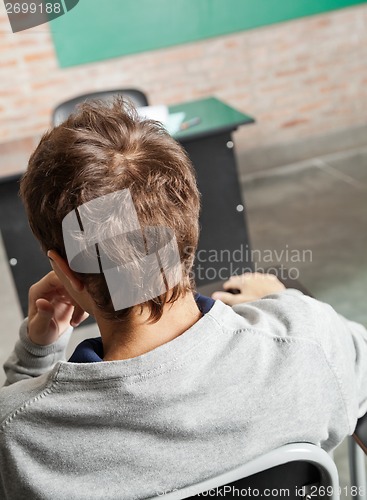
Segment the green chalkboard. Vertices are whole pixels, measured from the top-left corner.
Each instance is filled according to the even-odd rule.
[[[60,66],[65,67],[156,49],[254,28],[258,27],[366,2],[361,0],[79,0],[78,4],[69,12],[54,20],[50,24],[56,51]]]

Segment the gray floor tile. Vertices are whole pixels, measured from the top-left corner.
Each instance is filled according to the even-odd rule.
[[[360,183],[362,187],[367,188],[367,149],[361,149],[357,151],[352,153],[346,153],[338,155],[334,155],[330,158],[325,158],[324,162],[334,169],[335,169],[345,175],[351,179]],[[348,182],[348,178],[345,178],[346,182]]]
[[[348,166],[348,161],[344,160],[343,166],[339,161],[335,166],[328,163],[325,168],[311,163],[308,169],[304,169],[299,172],[291,172],[287,175],[273,175],[243,184],[250,234],[253,248],[262,251],[265,255],[266,250],[273,252],[275,263],[282,250],[284,251],[280,263],[290,268],[296,268],[299,272],[301,281],[307,286],[316,297],[330,303],[341,313],[352,319],[367,325],[367,309],[365,305],[365,295],[367,282],[367,188],[360,179],[354,184],[330,171],[330,167],[353,179],[357,179],[358,170],[367,171],[367,155],[363,155]],[[294,262],[289,255],[296,256],[294,251],[299,251],[300,262]]]

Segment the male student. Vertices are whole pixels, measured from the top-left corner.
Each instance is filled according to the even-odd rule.
[[[32,230],[49,257],[53,270],[30,289],[28,318],[23,322],[15,349],[5,366],[7,385],[0,391],[0,497],[6,499],[135,499],[155,496],[227,471],[286,443],[303,441],[317,444],[330,451],[355,430],[356,420],[367,412],[367,332],[363,327],[339,316],[330,306],[283,287],[274,277],[254,275],[235,276],[226,283],[226,288],[239,288],[240,295],[221,295],[233,308],[220,301],[195,295],[191,275],[193,252],[198,240],[199,197],[192,166],[180,146],[156,122],[142,121],[119,100],[108,106],[101,103],[86,104],[61,125],[46,133],[32,156],[20,187]],[[110,235],[123,235],[130,220],[118,202],[122,192],[129,194],[142,231],[152,228],[169,228],[174,236],[180,272],[173,286],[157,297],[121,309],[115,308],[108,274],[103,267],[107,257],[124,271],[131,262],[125,257],[126,248]],[[72,331],[89,313],[95,317],[102,337],[81,343],[69,361],[65,361],[65,349]],[[100,231],[83,247],[83,235],[89,223],[97,223],[98,214],[89,209],[99,200],[113,200],[113,216],[102,206]],[[134,282],[120,279],[122,293],[129,293]],[[94,257],[99,267],[90,272]],[[76,265],[77,245],[82,256]],[[103,248],[104,236],[110,244]],[[164,255],[160,272],[164,274]],[[116,218],[116,206],[122,209]]]

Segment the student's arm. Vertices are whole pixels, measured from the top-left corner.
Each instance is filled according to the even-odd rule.
[[[367,414],[367,329],[362,325],[348,320],[336,312],[331,306],[304,295],[300,292],[292,289],[287,290],[273,277],[254,273],[251,275],[235,276],[224,284],[224,288],[237,288],[241,292],[235,295],[223,292],[216,292],[213,296],[232,306],[237,313],[244,315],[246,310],[247,303],[250,302],[264,313],[268,321],[266,328],[270,324],[279,328],[278,334],[301,338],[317,343],[323,350],[326,362],[339,387],[339,396],[342,398],[350,435],[354,432],[358,419]]]
[[[50,371],[56,362],[65,360],[65,353],[73,328],[69,327],[59,338],[58,340],[49,345],[39,345],[32,342],[29,337],[27,329],[28,323],[28,318],[26,318],[21,325],[19,333],[19,338],[16,343],[13,352],[4,364],[4,369],[6,376],[5,386],[9,385],[24,379],[37,377]]]
[[[339,381],[340,387],[346,402],[346,406],[350,424],[351,433],[354,432],[358,419],[365,415],[367,411],[367,332],[364,326],[355,322],[351,321],[336,313],[331,306],[318,302],[319,305],[323,310],[325,320],[324,327],[326,332],[322,339],[324,350],[328,358],[334,372]]]
[[[300,294],[297,299],[305,304],[305,310],[308,306],[313,317],[313,328],[310,334],[322,347],[328,364],[338,383],[344,402],[350,428],[348,433],[353,434],[357,424],[357,420],[366,414],[367,410],[367,330],[363,325],[347,319],[335,311],[330,305]]]
[[[29,296],[28,318],[21,324],[19,339],[16,343],[14,351],[5,363],[4,368],[7,378],[5,385],[9,385],[23,379],[36,377],[50,371],[56,362],[65,359],[65,352],[72,330],[72,326],[76,326],[88,316],[73,301],[53,271],[30,288]]]
[[[340,395],[344,403],[345,412],[347,416],[349,428],[349,435],[353,434],[357,424],[357,420],[367,413],[367,329],[362,325],[349,320],[336,312],[330,305],[303,295],[292,290],[287,290],[279,295],[294,294],[294,307],[298,308],[298,314],[303,313],[303,323],[308,322],[309,326],[308,338],[312,339],[320,345],[324,352],[326,361],[338,384]],[[302,322],[302,316],[298,321]]]

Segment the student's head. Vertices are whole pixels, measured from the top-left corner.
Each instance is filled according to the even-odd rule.
[[[67,255],[63,236],[62,223],[65,216],[82,205],[105,195],[129,189],[141,228],[158,227],[171,228],[175,234],[182,266],[182,278],[170,291],[142,304],[148,309],[152,322],[161,318],[165,302],[173,302],[194,288],[191,273],[195,251],[198,241],[199,227],[198,222],[200,201],[193,167],[183,149],[163,128],[159,123],[139,118],[134,109],[121,99],[116,99],[113,103],[91,102],[83,104],[63,123],[45,134],[30,159],[28,168],[21,182],[21,196],[27,212],[31,228],[45,252],[52,250],[67,262]],[[108,320],[125,321],[130,318],[132,307],[115,312],[104,274],[73,273],[81,281],[102,316]],[[119,234],[119,221],[112,217],[106,223],[117,226],[110,229],[112,233]]]

